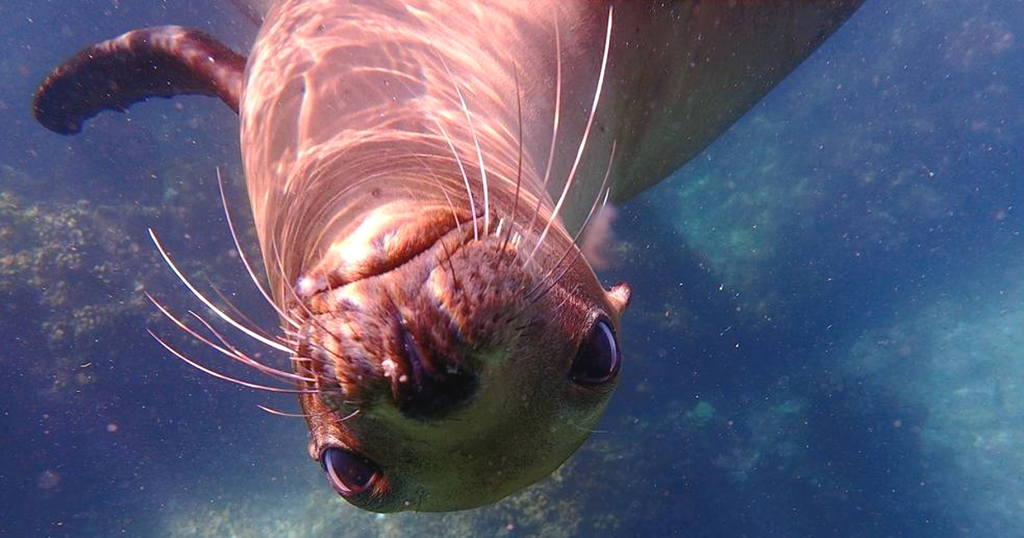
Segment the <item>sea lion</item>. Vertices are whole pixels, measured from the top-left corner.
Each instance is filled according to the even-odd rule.
[[[145,97],[193,94],[216,95],[239,113],[246,181],[273,302],[282,319],[282,338],[264,342],[291,355],[292,372],[281,372],[223,345],[221,352],[293,385],[297,393],[310,431],[309,454],[323,465],[331,484],[349,503],[374,511],[463,509],[493,502],[550,474],[587,438],[616,386],[622,363],[619,320],[630,299],[628,285],[604,289],[578,248],[578,238],[603,200],[623,201],[670,174],[713,140],[809,54],[855,10],[861,0],[595,1],[277,0],[269,9],[248,11],[263,23],[247,61],[202,32],[178,27],[145,28],[85,49],[52,73],[37,90],[33,113],[43,125],[59,133],[77,133],[85,119],[105,109],[121,110]]]

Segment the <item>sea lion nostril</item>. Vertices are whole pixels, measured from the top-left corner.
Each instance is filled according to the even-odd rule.
[[[422,385],[425,374],[423,360],[409,331],[403,327],[400,331],[402,339],[403,349],[410,370],[409,374],[411,378],[409,382],[418,387]]]
[[[406,376],[398,378],[395,392],[399,409],[405,415],[411,418],[426,420],[439,418],[454,410],[467,401],[477,388],[477,378],[461,364],[449,357],[423,348],[409,330],[402,324],[399,329]]]
[[[339,494],[346,497],[359,494],[367,490],[379,475],[380,471],[375,464],[364,458],[341,448],[330,447],[325,449],[321,456],[321,463],[331,484]]]

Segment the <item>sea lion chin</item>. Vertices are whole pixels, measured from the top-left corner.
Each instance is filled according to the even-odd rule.
[[[368,218],[363,227],[375,226],[376,233],[348,234],[337,250],[363,253],[384,271],[351,280],[325,277],[325,266],[302,278],[292,311],[300,320],[297,373],[315,378],[317,393],[300,397],[312,433],[309,454],[322,463],[335,490],[355,505],[376,511],[463,509],[490,503],[549,474],[581,444],[598,419],[617,382],[622,357],[615,334],[629,295],[625,284],[605,292],[576,250],[565,257],[591,275],[588,285],[566,288],[529,256],[529,241],[446,210],[446,219],[434,219],[430,210],[408,219]],[[426,240],[446,226],[451,229],[427,245]],[[405,242],[425,247],[413,255]],[[309,282],[340,284],[314,289]],[[340,272],[347,273],[353,265],[350,256]],[[368,242],[356,247],[352,237],[363,237]],[[557,323],[548,318],[551,311],[560,313]],[[394,257],[379,255],[387,248]]]

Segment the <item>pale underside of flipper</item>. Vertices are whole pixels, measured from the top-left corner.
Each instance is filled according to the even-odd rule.
[[[178,95],[202,95],[218,97],[237,113],[246,59],[212,37],[200,31],[176,26],[162,26],[131,31],[119,37],[90,46],[72,57],[56,69],[42,82],[35,95],[32,112],[42,125],[57,133],[72,134],[79,132],[84,121],[104,110],[124,111],[132,104],[153,97],[170,97]]]
[[[864,0],[677,0],[673,2],[616,2],[615,43],[629,43],[612,51],[609,69],[610,80],[617,81],[607,102],[617,104],[606,127],[607,137],[616,139],[618,150],[610,199],[623,202],[666,178],[714,141],[812,53],[828,37],[848,19]],[[608,10],[594,2],[595,20]],[[591,174],[590,183],[600,181],[600,174]],[[597,190],[588,185],[583,191]]]

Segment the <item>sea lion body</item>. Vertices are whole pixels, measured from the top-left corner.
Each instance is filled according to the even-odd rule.
[[[278,0],[263,15],[263,23],[243,72],[233,54],[187,29],[142,31],[88,49],[54,72],[37,93],[36,116],[57,132],[75,132],[83,120],[104,108],[121,109],[146,96],[197,93],[218,96],[239,110],[246,181],[260,245],[311,437],[309,454],[323,464],[333,487],[351,503],[376,511],[462,509],[494,501],[547,475],[582,443],[599,418],[617,382],[621,359],[616,333],[630,294],[625,284],[604,290],[577,247],[580,232],[605,199],[624,200],[666,176],[716,137],[811,51],[855,9],[860,0],[617,2],[400,1]],[[112,93],[96,82],[106,77],[125,87]]]

